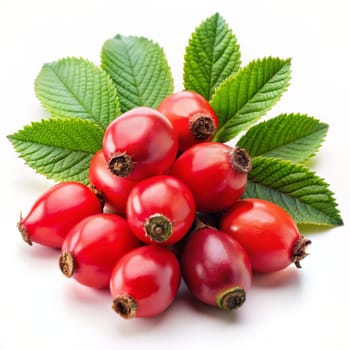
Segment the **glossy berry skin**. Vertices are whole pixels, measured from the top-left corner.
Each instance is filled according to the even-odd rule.
[[[176,157],[177,151],[177,137],[172,125],[166,117],[156,110],[148,107],[138,107],[126,112],[114,120],[105,130],[102,147],[105,158],[112,172],[119,176],[135,181],[148,177],[165,173],[172,164]]]
[[[207,213],[214,212],[218,212],[230,207],[233,203],[241,197],[244,192],[247,181],[247,175],[251,168],[251,162],[249,156],[243,149],[238,148],[233,148],[225,144],[214,142],[206,142],[191,147],[182,153],[171,168],[170,175],[177,177],[185,183],[191,191],[194,197],[198,211]]]
[[[218,119],[215,112],[206,99],[198,93],[190,91],[180,91],[168,96],[162,101],[157,109],[171,121],[178,136],[179,149],[182,151],[198,143],[212,140],[218,127]]]
[[[197,230],[189,236],[182,251],[181,262],[182,275],[187,286],[191,293],[198,299],[204,303],[215,306],[225,310],[235,309],[243,304],[246,298],[246,292],[251,286],[252,273],[249,258],[242,246],[230,236],[225,233],[210,227],[205,227]]]
[[[26,218],[21,218],[18,227],[25,241],[31,245],[33,242],[50,247],[56,248],[60,248],[64,239],[71,228],[82,219],[91,215],[102,212],[102,206],[97,194],[84,184],[76,182],[63,182],[55,185],[45,192],[36,200]]]
[[[195,218],[195,203],[192,195],[189,189],[178,179],[171,176],[164,175],[149,178],[139,182],[131,191],[127,203],[127,208],[126,213],[128,222],[131,229],[138,239],[146,243],[168,245],[172,244],[180,240],[189,230]]]
[[[305,239],[301,235],[295,223],[292,218],[285,210],[273,203],[265,200],[249,198],[238,201],[229,209],[224,213],[220,221],[220,229],[227,233],[239,242],[244,247],[248,254],[254,271],[261,272],[272,272],[284,269],[293,262],[300,268],[299,261],[306,256],[305,247],[312,242]]]
[[[122,317],[128,319],[136,317],[149,317],[159,314],[168,308],[173,301],[179,288],[181,277],[180,267],[176,256],[169,250],[164,247],[148,245],[136,249],[123,256],[117,263],[112,273],[110,284],[110,291],[113,298],[113,309]]]
[[[125,215],[126,209],[126,202],[131,189],[135,186],[136,182],[115,175],[111,172],[105,159],[102,150],[99,150],[93,157],[91,161],[88,174],[90,183],[92,185],[101,192],[105,202],[105,207],[118,214]]]
[[[111,274],[115,264],[123,255],[139,246],[139,242],[130,231],[126,220],[119,216],[114,214],[107,214],[101,213],[85,218],[72,228],[65,239],[62,245],[62,252],[59,259],[59,265],[63,273],[68,277],[72,277],[81,284],[91,287],[98,288],[108,288]]]

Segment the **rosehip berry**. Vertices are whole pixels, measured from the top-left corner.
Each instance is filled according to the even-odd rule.
[[[175,162],[169,174],[181,179],[188,187],[191,191],[194,197],[198,211],[203,212],[218,212],[230,207],[233,203],[241,197],[245,190],[247,179],[247,174],[251,169],[251,161],[249,156],[245,150],[237,147],[233,148],[225,144],[214,142],[205,142],[192,147],[183,152]]]
[[[282,208],[271,202],[259,199],[249,199],[238,200],[233,206],[224,213],[220,221],[220,229],[224,231],[237,240],[244,247],[248,254],[254,271],[261,272],[271,272],[283,269],[292,263],[301,268],[300,262],[306,255],[305,248],[312,242],[300,235],[298,228],[290,215]]]
[[[59,266],[64,275],[68,277],[72,277],[80,283],[90,287],[99,288],[105,288],[109,286],[109,282],[113,268],[117,261],[125,254],[140,245],[136,238],[130,231],[126,220],[117,215],[101,213],[85,218],[72,228],[65,239],[62,245],[62,252],[59,258]]]
[[[111,171],[118,176],[127,178],[130,180],[140,180],[144,178],[165,173],[172,164],[176,157],[177,151],[177,139],[176,134],[170,122],[166,117],[156,110],[146,107],[136,107],[115,119],[106,129],[103,140],[103,153]]]
[[[91,161],[88,174],[90,183],[102,193],[105,202],[105,206],[118,214],[125,215],[126,207],[126,202],[131,189],[135,186],[136,182],[114,175],[108,168],[108,165],[104,157],[102,150],[99,150],[93,157]]]
[[[198,143],[212,140],[218,127],[218,119],[213,109],[207,100],[196,92],[188,91],[181,91],[168,96],[162,101],[157,109],[171,121],[178,136],[179,149],[184,150]]]
[[[168,308],[175,298],[180,284],[181,276],[180,267],[176,257],[171,251],[163,247],[148,245],[136,249],[128,253],[119,260],[113,270],[110,283],[110,289],[113,300],[113,309],[121,316],[126,319],[137,317],[148,317],[156,315]]]
[[[181,267],[184,280],[191,293],[198,299],[206,304],[216,306],[224,310],[229,310],[237,308],[243,304],[246,298],[246,291],[250,288],[252,275],[251,268],[248,256],[242,246],[230,236],[225,233],[215,229],[207,227],[208,228],[201,228],[191,234],[187,240],[183,249],[181,259]]]
[[[57,184],[52,187],[38,198],[25,218],[21,218],[18,224],[19,229],[25,242],[30,245],[34,242],[47,246],[56,248],[60,248],[64,239],[70,228],[84,218],[91,215],[102,212],[102,205],[100,200],[95,192],[84,184],[76,182],[65,182]]]
[[[131,190],[127,203],[126,214],[130,228],[137,238],[146,243],[155,243],[167,245],[172,244],[180,240],[189,230],[195,218],[195,203],[192,195],[189,189],[179,180],[171,176],[164,175],[152,177],[141,181]]]

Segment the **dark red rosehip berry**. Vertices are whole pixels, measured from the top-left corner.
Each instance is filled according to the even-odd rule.
[[[215,229],[209,227],[205,228],[200,228],[189,236],[182,251],[181,262],[182,275],[187,286],[191,293],[198,299],[204,303],[218,307],[224,310],[236,309],[242,305],[246,299],[246,293],[251,285],[252,273],[249,259],[247,254],[241,245],[231,237],[225,233]]]
[[[195,218],[195,203],[191,192],[180,180],[174,177],[164,175],[153,177],[140,181],[131,191],[128,199],[126,213],[128,222],[131,229],[138,239],[146,243],[169,245],[179,241],[189,230]]]
[[[148,177],[165,173],[172,164],[176,157],[177,151],[177,138],[173,127],[167,118],[155,109],[144,107],[136,107],[115,119],[106,129],[103,140],[103,153],[111,171],[118,176],[126,178],[130,180],[140,180]]]
[[[70,229],[77,223],[84,218],[91,215],[102,212],[102,205],[98,195],[92,189],[81,183],[75,182],[65,182],[53,186],[36,200],[26,218],[21,218],[18,224],[19,229],[25,242],[31,245],[35,242],[49,247],[60,248],[65,237]]]
[[[185,183],[191,191],[195,199],[197,210],[201,212],[218,212],[228,208],[237,200],[241,197],[245,190],[247,179],[247,175],[251,168],[251,161],[249,156],[245,150],[237,147],[233,148],[225,144],[214,142],[206,142],[191,147],[182,153],[171,168],[170,175],[177,177]]]
[[[224,231],[237,240],[244,247],[248,254],[254,271],[261,272],[271,272],[280,270],[285,268],[292,263],[300,268],[300,262],[306,255],[305,248],[312,242],[304,238],[300,233],[292,217],[282,208],[271,202],[259,199],[249,199],[238,200],[233,206],[224,213],[220,221],[220,229]]]
[[[72,277],[81,284],[91,287],[98,288],[104,288],[108,287],[112,271],[116,263],[123,255],[139,246],[139,242],[131,232],[125,219],[115,214],[105,214],[101,213],[86,218],[81,221],[72,228],[65,239],[62,245],[62,252],[59,258],[59,266],[64,275],[68,277]]]
[[[105,206],[118,214],[125,215],[127,199],[132,188],[135,186],[136,182],[114,175],[110,170],[103,154],[102,150],[99,150],[92,158],[89,169],[89,180],[92,185],[102,193],[105,202]]]
[[[136,317],[148,317],[157,315],[166,310],[174,300],[180,285],[181,275],[179,263],[174,253],[164,247],[148,245],[136,249],[128,253],[119,260],[113,270],[110,282],[110,289],[113,300],[113,309],[121,316],[126,319],[130,319]]]
[[[171,121],[178,136],[179,149],[184,150],[198,143],[212,140],[218,127],[218,119],[213,109],[205,98],[196,92],[188,91],[181,91],[168,96],[162,101],[157,109]]]

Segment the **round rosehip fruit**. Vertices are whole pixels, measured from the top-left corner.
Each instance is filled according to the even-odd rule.
[[[300,262],[306,255],[305,248],[312,242],[300,235],[298,228],[292,218],[285,210],[273,203],[265,200],[249,198],[237,201],[233,206],[224,213],[220,221],[220,229],[236,239],[244,247],[248,254],[254,271],[261,272],[273,272],[283,269],[292,263],[301,268]]]
[[[249,259],[247,254],[241,245],[231,237],[225,233],[209,227],[198,229],[189,236],[182,251],[181,262],[182,275],[187,286],[191,293],[198,299],[204,303],[218,307],[224,310],[231,310],[240,307],[244,302],[246,298],[246,292],[251,286],[252,273]]]
[[[110,123],[105,132],[103,140],[103,153],[110,169],[116,175],[132,180],[140,180],[144,178],[165,173],[172,164],[176,157],[177,151],[177,138],[173,127],[167,118],[155,109],[144,107],[137,107],[120,116]]]
[[[188,91],[181,91],[168,96],[162,101],[157,109],[171,121],[178,136],[179,149],[184,150],[198,143],[212,140],[218,127],[218,119],[214,111],[207,100],[196,92]]]
[[[191,191],[194,197],[198,211],[203,212],[218,212],[230,207],[233,203],[241,197],[244,192],[247,181],[247,174],[252,168],[250,157],[244,149],[236,147],[233,148],[227,145],[216,142],[205,142],[191,147],[182,153],[175,162],[169,174],[181,179],[188,187]]]
[[[163,247],[148,245],[136,249],[128,253],[118,261],[113,270],[110,282],[110,289],[113,300],[113,309],[121,316],[126,319],[130,319],[136,317],[148,317],[157,315],[167,309],[173,301],[179,288],[181,277],[180,267],[176,257],[171,251]]]
[[[126,203],[129,193],[136,183],[136,182],[117,176],[116,176],[109,170],[108,165],[104,157],[102,150],[99,150],[93,157],[91,161],[88,174],[90,183],[102,193],[105,202],[105,206],[118,214],[125,215],[126,207]]]
[[[189,189],[179,180],[171,176],[162,175],[153,177],[140,181],[131,191],[127,202],[126,215],[130,228],[137,238],[146,243],[169,245],[179,241],[189,230],[195,218],[195,203],[192,195]]]
[[[109,282],[113,268],[116,263],[123,255],[139,246],[139,242],[136,238],[130,231],[126,220],[119,216],[114,214],[105,214],[101,213],[85,218],[72,228],[65,239],[62,245],[62,252],[59,258],[59,266],[64,275],[68,277],[72,277],[81,284],[91,287],[98,288],[105,288],[109,286]]]
[[[38,198],[25,218],[21,217],[18,226],[24,240],[30,245],[34,242],[47,246],[56,248],[60,248],[64,239],[70,228],[84,218],[94,214],[102,212],[103,206],[99,197],[98,193],[85,185],[77,182],[66,182],[57,184],[52,187]]]

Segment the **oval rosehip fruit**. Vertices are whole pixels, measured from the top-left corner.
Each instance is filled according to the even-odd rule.
[[[179,149],[184,150],[198,143],[212,140],[218,127],[218,119],[215,112],[206,99],[196,92],[188,91],[181,91],[168,96],[162,101],[157,109],[171,121],[178,136]]]
[[[300,235],[298,228],[290,215],[282,208],[271,202],[259,199],[250,198],[237,201],[233,206],[224,213],[220,221],[220,229],[236,239],[244,247],[248,254],[254,271],[261,272],[273,272],[283,269],[292,263],[301,268],[300,262],[306,255],[305,248],[312,242]]]
[[[105,214],[101,213],[86,218],[81,221],[72,228],[65,239],[62,245],[62,252],[59,258],[59,266],[64,275],[68,277],[72,277],[80,283],[90,287],[99,288],[105,288],[109,286],[109,282],[113,268],[117,261],[125,254],[140,245],[136,238],[130,231],[126,220],[119,216],[114,214]]]
[[[21,218],[18,224],[19,229],[25,242],[31,245],[35,242],[49,247],[60,248],[65,237],[70,229],[77,223],[84,218],[91,215],[102,212],[102,204],[96,193],[84,184],[76,182],[63,182],[55,185],[43,194],[36,200],[26,218]]]
[[[146,243],[150,243],[167,245],[172,244],[180,240],[189,230],[195,218],[195,203],[191,192],[180,180],[174,177],[164,175],[153,177],[140,181],[131,191],[128,199],[126,213],[128,222],[131,229],[138,239]]]
[[[241,245],[231,237],[225,233],[215,229],[207,227],[208,228],[200,228],[189,236],[182,251],[181,262],[182,275],[187,286],[191,293],[198,299],[206,304],[216,306],[224,310],[230,310],[235,309],[242,305],[246,298],[246,292],[251,286],[252,273],[249,259],[247,254]]]
[[[203,212],[218,212],[228,208],[237,200],[241,197],[244,192],[247,181],[247,175],[251,168],[251,161],[249,156],[243,148],[233,147],[217,142],[206,142],[191,147],[181,154],[172,167],[170,174],[182,180],[188,187],[191,191],[194,197],[198,211]]]
[[[118,261],[113,270],[110,282],[110,289],[113,300],[113,310],[126,319],[130,319],[136,317],[148,317],[156,315],[167,309],[174,300],[180,285],[181,275],[179,263],[174,253],[164,247],[148,245],[136,249],[128,253]]]
[[[172,164],[176,157],[177,151],[177,137],[172,125],[166,117],[156,110],[148,107],[136,107],[115,119],[105,130],[102,149],[106,160],[111,171],[118,176],[126,178],[130,180],[138,180],[155,175],[163,174]]]
[[[109,170],[108,165],[104,157],[102,150],[99,150],[93,157],[91,161],[88,174],[90,183],[102,193],[105,202],[105,206],[118,214],[125,215],[127,199],[132,188],[135,186],[136,182],[117,176],[116,176]]]

